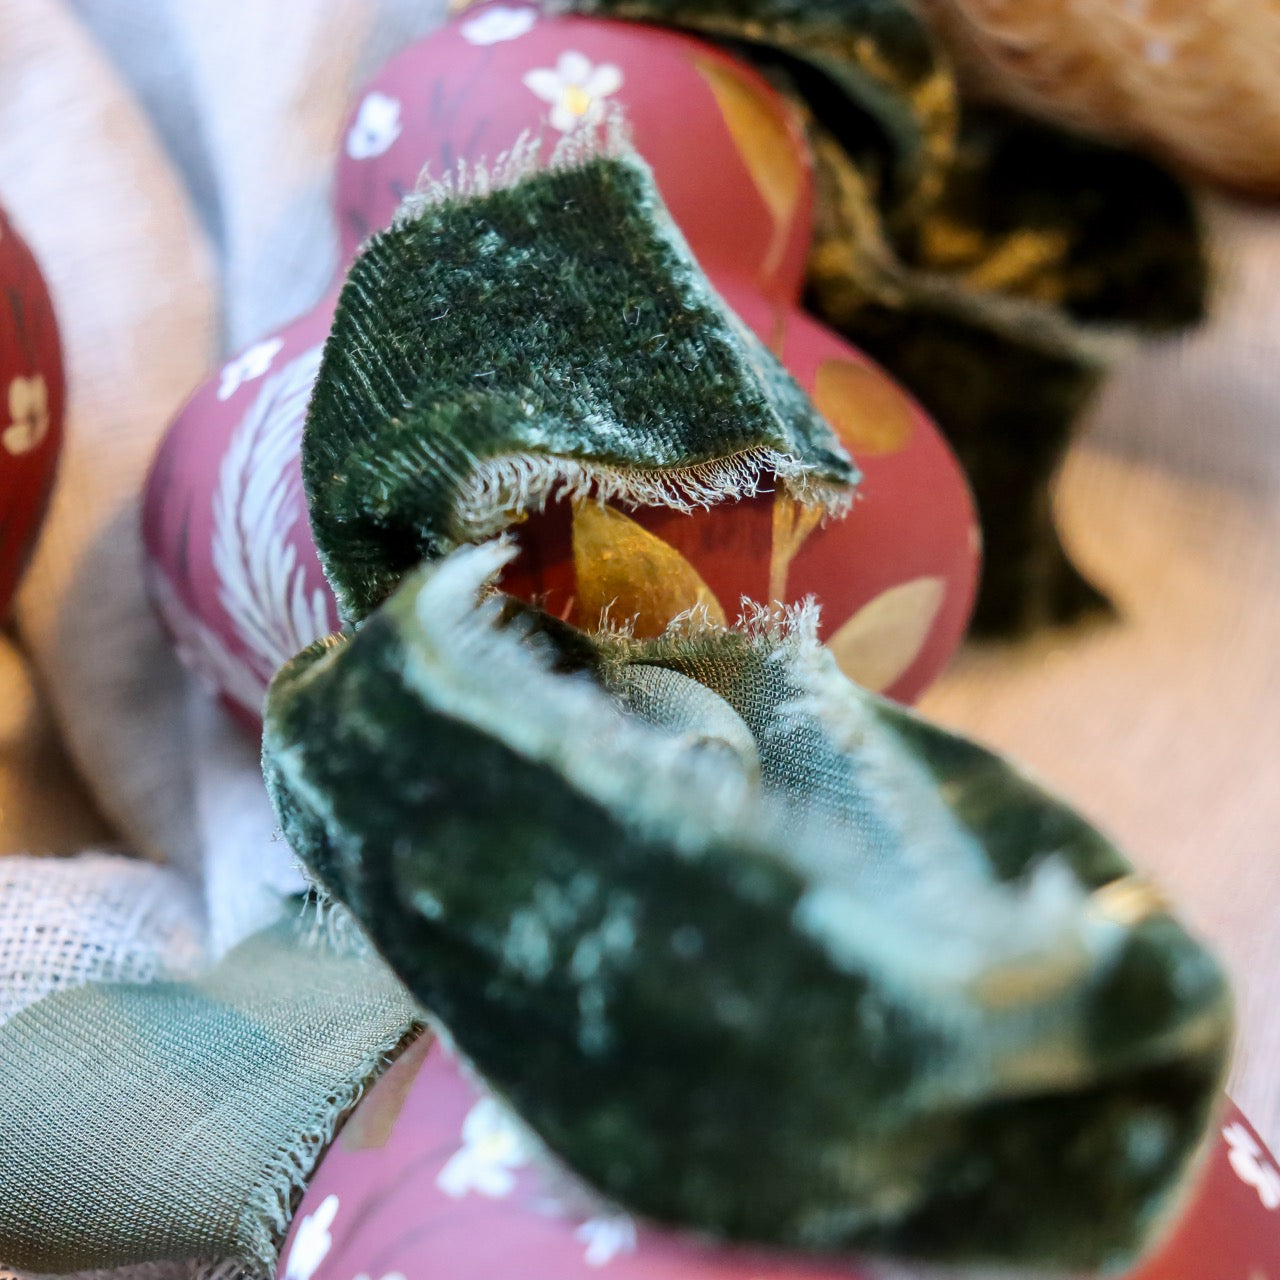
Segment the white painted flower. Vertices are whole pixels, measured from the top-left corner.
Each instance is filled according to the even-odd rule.
[[[339,1208],[339,1197],[330,1193],[313,1213],[303,1219],[295,1236],[286,1265],[285,1280],[310,1280],[328,1253],[332,1245],[330,1230]]]
[[[36,374],[30,377],[17,376],[10,383],[8,390],[8,408],[11,421],[0,437],[7,452],[13,455],[22,455],[36,448],[47,434],[50,422],[47,389],[43,375]]]
[[[514,1171],[528,1163],[530,1152],[523,1133],[514,1118],[493,1098],[483,1098],[472,1107],[464,1122],[462,1133],[463,1146],[449,1159],[436,1178],[437,1186],[449,1196],[460,1198],[473,1191],[491,1198],[502,1198],[510,1194],[516,1183]]]
[[[551,105],[549,117],[552,126],[565,134],[585,124],[591,124],[598,120],[604,108],[604,99],[622,88],[623,76],[618,66],[606,63],[594,65],[580,52],[569,50],[561,54],[554,69],[542,68],[531,70],[523,78],[523,82],[537,97]]]
[[[283,339],[276,337],[258,342],[222,368],[217,396],[220,401],[225,401],[235,394],[244,383],[261,377],[268,372],[274,359],[284,345]]]
[[[1229,1160],[1237,1176],[1247,1185],[1254,1187],[1264,1208],[1268,1210],[1280,1209],[1280,1171],[1266,1158],[1263,1149],[1243,1125],[1237,1122],[1224,1129],[1222,1135],[1229,1147]]]
[[[635,1252],[637,1239],[634,1220],[625,1213],[591,1219],[581,1224],[575,1232],[575,1237],[586,1244],[584,1257],[587,1264],[594,1267],[604,1266],[620,1253]]]
[[[499,5],[488,9],[465,22],[460,29],[460,33],[471,45],[486,46],[516,39],[528,33],[537,22],[537,10],[531,7],[511,7]]]
[[[347,134],[347,151],[350,158],[364,160],[380,156],[388,150],[401,134],[402,124],[400,117],[401,105],[399,100],[377,91],[371,91],[362,101],[355,121]]]

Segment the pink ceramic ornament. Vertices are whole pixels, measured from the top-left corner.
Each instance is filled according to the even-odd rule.
[[[615,618],[637,617],[637,631],[656,631],[673,614],[699,602],[727,621],[737,616],[740,600],[798,602],[811,595],[822,603],[822,633],[845,672],[867,687],[910,701],[935,677],[961,639],[971,606],[979,562],[974,509],[956,461],[919,405],[867,358],[796,309],[770,305],[751,289],[720,282],[724,296],[782,357],[858,460],[864,474],[852,511],[845,519],[822,522],[774,492],[688,514],[663,508],[623,509],[553,503],[518,529],[523,555],[507,570],[502,587],[583,625],[594,625],[606,604]],[[192,398],[167,435],[147,484],[143,524],[155,601],[185,661],[255,726],[269,676],[292,654],[337,626],[337,613],[314,551],[301,488],[299,452],[306,405],[335,300],[331,296],[308,316],[236,357]],[[598,571],[638,548],[646,571],[621,582]]]
[[[714,1246],[650,1226],[592,1198],[544,1163],[519,1122],[496,1100],[475,1088],[445,1049],[427,1036],[415,1044],[360,1104],[320,1164],[294,1218],[281,1258],[280,1280],[521,1280],[877,1280],[886,1270],[849,1261],[810,1259]],[[1271,1275],[1280,1252],[1280,1167],[1237,1109],[1226,1107],[1197,1185],[1170,1237],[1128,1280],[1191,1280],[1196,1277],[1244,1280]],[[894,1267],[896,1277],[916,1274],[911,1268]]]
[[[437,172],[500,155],[528,130],[553,139],[597,118],[608,101],[618,103],[685,236],[730,305],[787,364],[840,434],[865,474],[849,518],[824,523],[777,493],[693,513],[553,503],[518,528],[524,555],[508,570],[502,586],[583,625],[596,625],[603,607],[649,632],[694,603],[732,622],[742,601],[795,603],[812,594],[822,604],[822,631],[847,673],[870,688],[910,700],[934,678],[960,640],[971,606],[978,562],[976,525],[967,486],[952,455],[917,404],[867,359],[797,309],[812,206],[808,156],[791,112],[760,78],[710,46],[657,29],[588,19],[545,17],[529,6],[498,4],[475,10],[395,58],[362,96],[342,134],[337,202],[348,252],[369,229],[386,224],[427,159]],[[232,360],[185,408],[160,452],[147,492],[145,530],[157,603],[186,657],[247,719],[256,721],[267,679],[283,660],[337,622],[306,524],[297,460],[306,400],[334,303],[331,296],[311,315]],[[641,567],[619,577],[620,563]]]
[[[52,301],[36,261],[23,240],[0,209],[0,621],[8,613],[16,586],[33,548],[53,484],[62,438],[65,386],[61,349]]]
[[[369,234],[389,224],[403,196],[412,190],[424,166],[436,178],[454,170],[459,162],[493,161],[525,132],[544,137],[544,159],[558,140],[600,117],[607,108],[622,109],[635,146],[651,167],[664,201],[708,274],[730,273],[774,300],[798,301],[809,243],[813,191],[808,153],[795,113],[753,70],[704,42],[654,27],[597,19],[543,16],[533,5],[501,3],[476,9],[394,57],[367,87],[344,128],[337,178],[338,219],[346,261]]]
[[[305,412],[336,303],[336,292],[305,316],[233,357],[192,396],[168,431],[151,469],[144,493],[143,532],[151,596],[185,663],[222,697],[244,722],[257,728],[266,686],[275,669],[302,648],[337,628],[339,618],[316,555],[302,491],[299,453]]]

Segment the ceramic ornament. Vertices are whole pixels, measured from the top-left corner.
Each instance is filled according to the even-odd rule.
[[[472,1085],[447,1049],[428,1035],[414,1045],[360,1105],[321,1164],[301,1202],[281,1256],[280,1280],[345,1280],[366,1274],[375,1280],[487,1280],[499,1273],[507,1280],[710,1280],[884,1280],[886,1273],[872,1262],[814,1260],[715,1246],[657,1229],[584,1192],[547,1162],[526,1131],[500,1102]],[[1183,1280],[1195,1276],[1249,1277],[1269,1275],[1280,1250],[1280,1165],[1235,1106],[1226,1105],[1214,1129],[1209,1150],[1181,1215],[1151,1257],[1129,1274],[1127,1280]],[[893,1276],[903,1280],[913,1272],[895,1268]]]
[[[635,146],[652,168],[663,199],[705,271],[739,278],[773,300],[798,302],[802,287],[813,198],[809,157],[796,111],[771,90],[755,71],[702,41],[661,29],[599,19],[546,17],[530,4],[497,4],[474,10],[394,57],[364,91],[344,127],[337,176],[337,211],[344,255],[348,261],[367,236],[387,225],[425,167],[437,178],[464,164],[495,160],[525,132],[545,138],[544,158],[555,141],[598,120],[610,108],[622,110]]]
[[[777,492],[685,513],[668,509],[557,502],[516,529],[522,555],[503,577],[502,588],[580,624],[608,609],[614,619],[635,619],[639,634],[655,634],[674,614],[698,604],[731,621],[743,600],[795,603],[811,595],[822,603],[822,633],[848,675],[874,690],[909,702],[935,678],[961,640],[971,606],[980,557],[973,505],[957,463],[930,420],[907,394],[864,356],[795,308],[772,305],[748,287],[721,283],[721,294],[781,357],[855,456],[864,476],[849,516],[823,522]],[[153,599],[184,660],[248,723],[256,726],[268,679],[288,657],[338,626],[337,611],[317,560],[301,486],[299,451],[306,407],[334,306],[331,297],[308,316],[232,358],[188,403],[167,435],[147,483],[143,525]],[[618,576],[621,564],[643,566]]]
[[[345,252],[390,220],[426,162],[438,174],[503,153],[525,132],[542,133],[544,157],[564,131],[595,120],[609,102],[619,104],[673,216],[724,298],[790,369],[833,425],[865,475],[849,517],[823,521],[776,492],[693,512],[556,501],[516,530],[523,554],[503,577],[503,588],[578,623],[593,624],[604,609],[649,634],[695,603],[731,621],[743,601],[794,603],[812,594],[822,605],[822,631],[847,673],[870,688],[909,701],[931,682],[959,643],[972,606],[980,551],[972,502],[960,468],[931,421],[902,389],[853,348],[798,309],[812,200],[808,156],[791,109],[752,71],[697,40],[652,28],[583,18],[551,19],[529,6],[496,5],[472,12],[393,59],[361,96],[342,132],[337,199]],[[183,410],[159,455],[148,486],[145,529],[156,603],[187,660],[251,723],[256,723],[267,679],[282,662],[338,621],[313,549],[298,472],[298,451],[309,389],[332,314],[332,296],[309,316],[232,358]],[[618,577],[623,562],[644,567]]]
[[[168,431],[151,469],[144,492],[143,531],[151,598],[183,661],[246,723],[257,728],[266,683],[279,666],[302,647],[337,628],[338,618],[311,539],[299,467],[299,447],[306,408],[336,300],[331,295],[305,316],[231,357],[190,399]]]
[[[65,403],[65,380],[57,324],[49,291],[31,251],[0,209],[0,620],[8,613],[18,581],[34,547],[53,484],[62,438]]]

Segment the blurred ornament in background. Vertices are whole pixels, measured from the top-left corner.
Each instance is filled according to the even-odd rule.
[[[926,0],[925,7],[973,90],[1108,139],[1145,147],[1195,174],[1257,197],[1280,198],[1280,5],[1271,0],[983,0]]]
[[[32,553],[50,496],[61,445],[66,396],[62,354],[52,300],[39,267],[27,245],[0,208],[0,621],[8,614],[19,579]]]

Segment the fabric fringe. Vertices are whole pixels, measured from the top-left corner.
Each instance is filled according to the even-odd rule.
[[[579,128],[557,140],[545,164],[538,163],[546,138],[527,130],[521,133],[511,148],[493,159],[459,160],[453,169],[435,177],[428,165],[422,169],[413,191],[403,199],[393,221],[393,227],[415,220],[428,208],[484,198],[498,191],[511,189],[536,173],[557,172],[578,167],[596,158],[629,159],[635,156],[629,127],[621,110],[611,105],[597,122]]]
[[[513,515],[543,510],[549,500],[594,498],[602,504],[615,499],[634,507],[663,506],[683,513],[768,492],[768,477],[776,476],[799,503],[821,507],[825,518],[839,518],[848,513],[853,500],[852,491],[815,479],[812,468],[795,457],[764,446],[724,458],[663,470],[589,464],[557,456],[514,454],[482,462],[470,475],[454,508],[460,523],[472,538],[489,537],[507,528]]]

